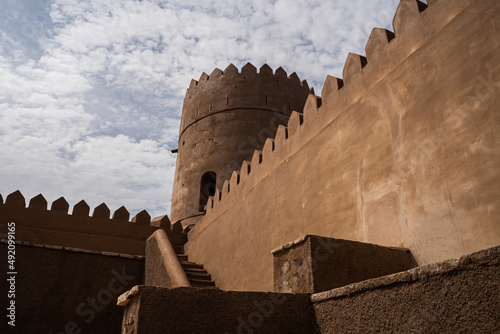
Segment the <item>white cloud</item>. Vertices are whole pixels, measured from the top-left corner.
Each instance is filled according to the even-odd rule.
[[[373,26],[389,28],[398,0],[382,1],[347,0],[326,2],[317,0],[234,1],[134,1],[33,0],[24,2],[4,1],[0,7],[0,171],[3,178],[0,187],[3,196],[19,188],[28,198],[42,192],[51,202],[63,194],[72,205],[84,198],[93,207],[105,201],[113,210],[124,204],[133,214],[145,208],[154,216],[169,212],[175,160],[170,152],[176,145],[182,100],[191,79],[233,63],[239,67],[250,61],[258,68],[265,62],[274,68],[282,66],[291,73],[295,71],[319,92],[327,74],[340,76],[348,51],[361,53]]]

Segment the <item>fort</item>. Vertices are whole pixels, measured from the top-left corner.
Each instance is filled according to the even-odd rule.
[[[152,219],[145,210],[131,218],[124,206],[112,214],[104,203],[92,210],[84,201],[76,204],[69,215],[69,205],[63,197],[49,205],[41,194],[27,202],[19,191],[0,198],[1,252],[15,248],[15,264],[2,261],[1,270],[15,274],[16,329],[23,333],[272,333],[473,332],[492,333],[500,330],[500,53],[500,2],[493,0],[401,0],[393,21],[394,32],[375,27],[365,47],[366,56],[349,53],[341,78],[327,76],[320,96],[296,75],[264,65],[258,69],[249,63],[239,70],[233,65],[204,74],[188,87],[182,111],[171,213]],[[1,291],[13,290],[11,283],[3,279]],[[3,333],[13,329],[3,320],[0,329]]]

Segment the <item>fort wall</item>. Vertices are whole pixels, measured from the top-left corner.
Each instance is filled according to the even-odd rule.
[[[203,73],[198,81],[193,80],[186,94],[183,106],[178,150],[172,202],[171,217],[173,222],[182,221],[184,226],[195,223],[204,209],[208,196],[214,194],[215,186],[221,188],[224,181],[231,177],[231,173],[241,165],[242,161],[251,157],[255,149],[261,149],[266,139],[274,136],[279,125],[286,124],[292,110],[302,110],[310,90],[306,82],[300,80],[295,73],[288,75],[281,67],[274,72],[268,65],[262,66],[258,72],[252,64],[248,63],[240,71],[232,64],[223,71],[217,68],[209,75]],[[216,183],[214,187],[202,181],[206,173],[212,173]]]
[[[4,204],[0,194],[0,239],[7,239],[7,223],[15,222],[15,240],[45,245],[77,248],[105,252],[112,252],[136,255],[144,255],[146,240],[159,228],[164,229],[174,247],[181,249],[187,238],[180,225],[171,225],[167,216],[157,217],[152,220],[149,214],[143,210],[131,219],[126,207],[122,207],[115,211],[111,217],[109,208],[103,203],[95,208],[90,216],[90,208],[83,199],[73,207],[72,214],[68,214],[69,206],[66,200],[62,197],[53,202],[49,211],[45,198],[40,194],[31,199],[27,207],[25,199],[21,192],[17,191],[6,197]]]
[[[16,256],[15,299],[6,298],[11,283],[6,279],[13,276],[4,275],[0,286],[6,297],[1,298],[0,306],[5,310],[10,306],[9,301],[15,300],[16,312],[15,331],[4,319],[0,324],[0,333],[89,333],[102,334],[119,333],[123,310],[115,304],[118,296],[138,284],[142,284],[144,280],[144,257],[112,253],[103,254],[82,249],[57,247],[18,242],[15,246]],[[10,272],[7,261],[1,261],[0,268],[4,274]],[[0,241],[0,253],[7,256],[8,244]],[[4,318],[9,311],[3,311]]]
[[[402,0],[393,20],[394,34],[383,29],[374,29],[366,46],[366,57],[348,54],[342,80],[328,76],[320,97],[310,95],[302,113],[293,112],[286,126],[280,126],[274,139],[267,139],[262,151],[255,151],[251,160],[242,164],[208,202],[206,214],[190,232],[186,252],[193,261],[204,264],[221,289],[273,291],[273,263],[271,249],[308,234],[409,248],[419,266],[499,245],[500,195],[498,167],[500,163],[500,120],[499,116],[500,68],[500,4],[495,0],[428,1],[428,5],[412,0]]]

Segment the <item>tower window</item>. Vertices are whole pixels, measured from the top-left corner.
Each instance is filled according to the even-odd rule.
[[[210,196],[214,196],[216,189],[216,173],[214,172],[207,172],[202,176],[201,180],[200,189],[199,212],[204,211],[204,209],[207,203]]]

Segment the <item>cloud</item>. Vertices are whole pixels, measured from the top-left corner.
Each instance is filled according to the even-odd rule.
[[[218,67],[223,69],[232,62],[239,67],[249,61],[258,67],[266,63],[275,68],[282,66],[290,73],[295,71],[319,92],[327,74],[340,76],[348,52],[364,53],[364,46],[374,26],[389,28],[398,0],[303,1],[295,0],[194,1],[112,0],[93,1],[63,0],[14,1],[6,0],[0,6],[0,170],[2,177],[0,192],[5,195],[19,188],[28,198],[42,192],[50,202],[63,195],[73,205],[83,198],[93,207],[105,201],[113,210],[124,204],[133,214],[146,208],[153,217],[169,212],[175,160],[170,150],[176,148],[182,101],[190,80]]]

